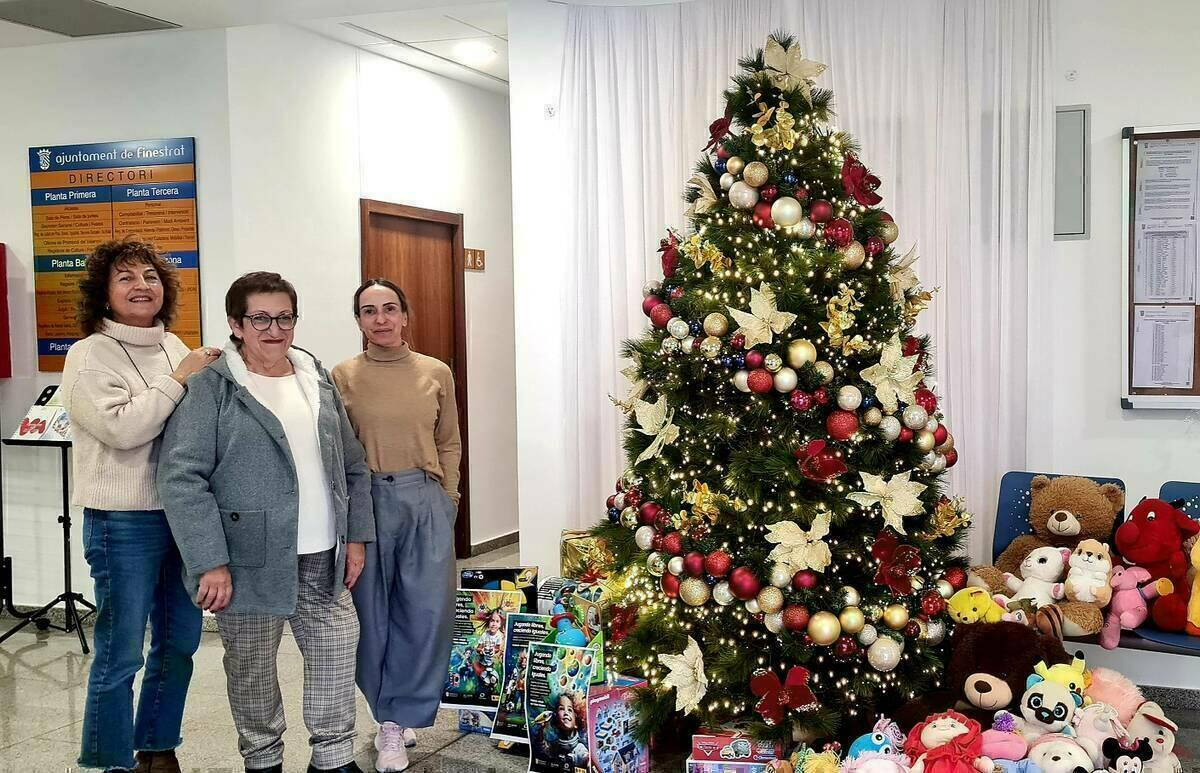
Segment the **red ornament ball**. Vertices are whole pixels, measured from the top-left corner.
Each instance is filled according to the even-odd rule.
[[[936,395],[931,391],[925,388],[921,388],[916,391],[914,397],[916,403],[926,410],[927,413],[932,414],[936,411],[938,403]]]
[[[732,564],[732,560],[728,553],[721,550],[716,550],[709,554],[704,559],[704,569],[707,574],[720,578],[725,576],[729,573]]]
[[[774,384],[774,379],[772,375],[764,369],[760,368],[750,372],[747,378],[747,383],[751,391],[757,394],[765,394],[772,391]]]
[[[664,534],[673,528],[672,517],[671,513],[661,508],[655,519],[654,525],[657,531]]]
[[[625,498],[624,502],[626,507],[638,507],[642,501],[642,494],[639,488],[634,487],[625,492]]]
[[[826,421],[826,428],[830,436],[836,440],[848,440],[858,430],[859,424],[857,416],[854,412],[841,410],[831,412]]]
[[[800,590],[807,590],[816,586],[818,579],[817,574],[810,570],[805,569],[797,572],[793,575],[792,584],[795,589]]]
[[[744,348],[745,342],[745,336],[739,332],[731,338],[729,342],[730,347],[735,350],[740,350]]]
[[[680,584],[680,579],[666,571],[660,579],[660,584],[664,594],[671,598],[677,598],[679,594]]]
[[[684,558],[684,569],[687,574],[694,577],[698,577],[705,573],[705,555],[697,551],[691,551]]]
[[[830,399],[827,388],[821,386],[813,392],[813,398],[818,404],[823,405],[827,404]]]
[[[914,435],[913,430],[907,427],[902,427],[899,436],[898,440],[901,442],[911,442]]]
[[[909,638],[915,639],[920,635],[921,629],[919,622],[916,620],[910,620],[904,628],[904,635]]]
[[[716,157],[720,160],[726,160],[731,157],[732,157],[733,153],[724,145],[719,145],[716,150]]]
[[[939,424],[937,428],[934,431],[934,435],[935,447],[943,444],[948,436],[948,431],[943,424]]]
[[[661,302],[651,310],[650,317],[652,323],[656,328],[665,329],[670,320],[674,317],[674,312],[668,304]]]
[[[789,604],[782,612],[784,626],[787,630],[795,632],[806,630],[810,617],[810,612],[804,605],[798,604]]]
[[[809,195],[809,189],[805,186],[798,186],[793,193],[793,197],[802,202],[808,199]]]
[[[683,553],[683,535],[677,531],[664,535],[663,540],[662,550],[672,555],[679,555]]]
[[[662,303],[661,298],[653,294],[648,296],[643,300],[642,307],[643,313],[647,316],[649,316],[655,307]]]
[[[813,647],[815,643],[812,637],[806,631],[801,637],[801,641],[804,646],[809,647]]]
[[[904,339],[902,351],[905,357],[916,355],[920,352],[921,348],[920,340],[913,336],[909,336]]]
[[[955,591],[960,590],[965,587],[968,579],[967,571],[961,567],[954,566],[945,570],[943,576]]]
[[[774,185],[768,185],[759,189],[760,200],[769,204],[775,200],[778,196],[778,188]]]
[[[934,617],[942,613],[946,607],[946,602],[936,590],[927,591],[922,597],[921,602],[922,613],[927,617]]]
[[[873,257],[882,252],[886,245],[880,237],[876,236],[869,236],[864,243],[864,247],[865,251],[869,257]]]
[[[771,205],[768,201],[762,200],[760,195],[760,200],[755,206],[753,211],[752,220],[753,224],[760,228],[770,229],[774,227],[774,223],[771,215]]]
[[[700,350],[703,341],[703,337],[699,336],[694,336],[692,344],[692,350],[695,352]]]
[[[798,412],[804,412],[810,410],[814,403],[813,396],[801,390],[794,390],[789,397],[789,402],[792,409]]]
[[[761,351],[755,350],[750,350],[745,355],[745,367],[752,370],[762,367],[766,358]]]
[[[644,525],[653,525],[663,508],[653,501],[644,503],[640,506],[639,513],[639,521]]]
[[[652,538],[652,542],[651,551],[662,552],[663,548],[663,537],[661,534],[657,534]]]
[[[884,221],[890,222],[894,222],[894,218],[889,213],[885,212],[880,212],[880,219]]]
[[[855,656],[858,652],[858,645],[852,636],[848,635],[843,635],[833,644],[833,655],[838,658],[843,659],[847,659]]]
[[[761,583],[749,567],[742,566],[733,570],[729,578],[730,588],[736,598],[745,601],[756,597],[761,589]]]
[[[949,468],[953,467],[957,463],[958,457],[958,453],[956,449],[951,449],[944,454],[946,461],[946,467]]]
[[[824,234],[826,241],[838,247],[844,247],[850,244],[854,238],[854,232],[852,224],[846,218],[838,218],[829,222],[825,227]]]
[[[833,219],[833,207],[827,200],[819,199],[812,202],[809,212],[809,218],[816,223],[826,223]]]
[[[606,507],[610,509],[615,506],[615,502],[616,494],[609,496],[606,501]]]
[[[685,295],[685,291],[683,287],[674,287],[670,292],[668,296],[670,300],[679,300]]]

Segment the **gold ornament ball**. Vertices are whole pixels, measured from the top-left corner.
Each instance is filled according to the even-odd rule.
[[[681,344],[678,339],[671,337],[666,337],[661,344],[661,348],[664,353],[671,354],[678,353],[681,349]]]
[[[806,339],[795,339],[788,344],[787,353],[788,364],[792,367],[797,369],[801,368],[804,364],[816,361],[817,355],[816,349],[813,343]]]
[[[877,426],[882,422],[883,416],[882,411],[876,407],[872,407],[865,411],[863,415],[863,422],[869,426]]]
[[[620,522],[627,528],[633,529],[637,527],[639,523],[639,513],[638,508],[630,507],[626,507],[621,511],[620,518]]]
[[[945,441],[940,445],[936,447],[935,451],[939,454],[944,455],[954,448],[954,438],[948,431],[947,433]]]
[[[817,361],[814,366],[822,381],[822,384],[827,384],[831,383],[834,377],[834,370],[831,364],[825,361]]]
[[[861,267],[865,261],[866,257],[865,249],[861,243],[857,241],[852,241],[849,245],[839,250],[842,257],[842,264],[844,268],[851,270],[857,269]]]
[[[885,221],[881,223],[877,234],[885,243],[889,245],[893,243],[898,239],[899,233],[898,226],[893,221]]]
[[[743,178],[746,183],[755,187],[759,187],[765,184],[768,179],[768,169],[766,165],[758,161],[754,161],[746,165],[742,173]]]
[[[936,584],[939,595],[944,599],[949,599],[955,592],[953,587],[950,582],[944,579],[939,579]]]
[[[708,584],[699,578],[693,577],[689,577],[680,582],[679,592],[679,596],[687,605],[695,607],[704,605],[711,598],[711,592]]]
[[[900,604],[891,604],[883,611],[883,622],[890,628],[894,630],[901,630],[906,626],[909,621],[909,613],[906,607]]]
[[[703,322],[703,326],[704,332],[711,336],[723,336],[728,332],[729,324],[727,317],[723,314],[719,312],[712,312],[706,316]]]
[[[772,373],[777,373],[783,368],[783,360],[777,353],[770,353],[764,357],[764,368]]]
[[[816,645],[828,646],[838,639],[841,633],[841,624],[835,615],[827,611],[822,611],[812,615],[808,623],[807,632]]]
[[[804,218],[803,209],[799,201],[792,197],[784,196],[776,199],[771,205],[771,217],[776,226],[783,228],[789,228],[802,222]],[[805,221],[811,225],[811,221]],[[812,229],[815,233],[815,225]]]
[[[883,609],[879,605],[873,604],[862,607],[864,614],[870,622],[877,621],[883,616]]]
[[[742,158],[738,156],[733,156],[726,160],[726,172],[735,176],[741,174],[745,168],[746,164]]]
[[[936,443],[934,437],[934,433],[924,429],[921,429],[915,435],[913,441],[914,444],[921,452],[928,453],[932,451]]]
[[[853,606],[849,606],[842,610],[838,617],[841,628],[844,632],[852,635],[857,634],[862,631],[865,626],[865,616],[860,608]]]
[[[701,342],[700,351],[707,359],[714,359],[719,355],[721,348],[721,340],[713,336],[708,336]]]
[[[763,613],[768,614],[773,614],[781,611],[784,603],[784,597],[782,592],[779,588],[772,586],[768,586],[761,589],[757,597],[758,604]]]
[[[842,586],[839,590],[839,594],[842,600],[842,604],[847,607],[857,607],[861,602],[861,595],[857,589],[851,586]]]

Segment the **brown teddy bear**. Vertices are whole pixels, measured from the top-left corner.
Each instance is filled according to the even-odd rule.
[[[1052,479],[1039,474],[1030,483],[1031,497],[1029,520],[1034,533],[1017,537],[1001,554],[995,565],[975,568],[973,583],[985,585],[992,593],[1006,593],[1004,573],[1018,574],[1022,562],[1034,549],[1049,546],[1074,550],[1079,543],[1089,539],[1106,543],[1110,540],[1116,518],[1124,507],[1124,491],[1114,483],[1099,484],[1084,477],[1064,476]],[[1062,630],[1066,636],[1086,636],[1098,633],[1103,628],[1103,616],[1099,604],[1079,601],[1061,601],[1057,605],[1063,617]]]

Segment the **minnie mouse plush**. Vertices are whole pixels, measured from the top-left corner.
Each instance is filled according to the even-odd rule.
[[[1110,738],[1104,742],[1103,749],[1105,756],[1111,760],[1107,768],[1110,773],[1142,773],[1143,766],[1153,758],[1153,752],[1147,739],[1137,739],[1136,743]]]

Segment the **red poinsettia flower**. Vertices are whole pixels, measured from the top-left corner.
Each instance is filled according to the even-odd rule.
[[[912,592],[912,575],[921,567],[921,558],[919,550],[914,546],[900,543],[897,537],[891,531],[884,531],[879,534],[872,548],[872,555],[880,562],[875,578],[875,583],[886,586],[896,594],[908,594]]]
[[[761,698],[754,709],[762,715],[767,725],[774,726],[783,720],[785,709],[811,711],[819,707],[819,703],[808,684],[810,671],[800,666],[794,666],[789,671],[785,682],[781,683],[778,675],[771,671],[761,669],[754,672],[750,682],[750,687],[753,694]]]
[[[810,480],[827,483],[848,471],[848,467],[839,455],[822,440],[814,440],[794,452],[798,460],[798,466],[803,475]]]
[[[610,623],[609,633],[611,643],[617,643],[625,639],[637,624],[639,611],[638,607],[612,606],[607,612]]]
[[[660,240],[660,247],[658,251],[662,253],[662,267],[664,276],[669,278],[673,276],[677,267],[679,259],[678,252],[679,240],[677,234],[673,231],[668,231],[668,238]]]
[[[724,116],[713,121],[709,126],[710,140],[703,150],[708,151],[719,146],[725,137],[729,136],[731,132],[732,108],[729,108]]]
[[[880,184],[879,178],[874,175],[851,153],[846,153],[841,174],[843,183],[846,193],[854,197],[857,202],[864,206],[873,206],[880,203],[883,199],[875,192]]]

